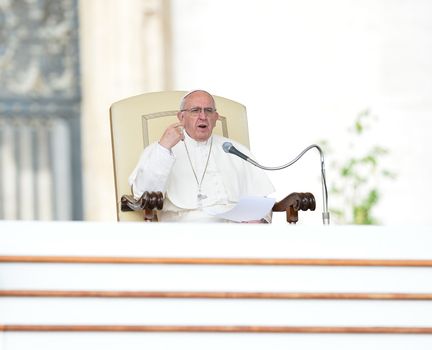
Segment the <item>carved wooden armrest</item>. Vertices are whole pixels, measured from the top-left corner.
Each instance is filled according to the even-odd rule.
[[[139,199],[135,199],[132,195],[123,195],[121,198],[121,211],[144,211],[144,221],[154,221],[155,217],[154,209],[161,210],[163,207],[163,194],[160,192],[149,192],[145,191]],[[273,212],[279,212],[286,211],[288,223],[296,223],[298,220],[298,210],[306,211],[309,210],[313,211],[316,207],[315,198],[312,193],[295,193],[290,194],[282,200],[276,203],[275,204],[272,209]]]
[[[300,210],[304,211],[308,210],[315,211],[316,205],[315,198],[312,193],[307,192],[305,193],[296,193],[292,193],[279,202],[275,203],[272,210],[274,212],[279,212],[286,211],[287,219],[287,223],[297,223],[298,219],[298,211]]]
[[[121,211],[143,211],[145,221],[154,221],[156,216],[154,211],[155,209],[160,210],[163,208],[163,196],[162,192],[149,192],[145,191],[139,199],[135,199],[132,195],[122,195],[121,200]]]

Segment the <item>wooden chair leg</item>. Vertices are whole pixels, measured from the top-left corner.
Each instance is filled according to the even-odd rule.
[[[294,209],[293,206],[290,206],[286,211],[286,219],[289,224],[296,224],[298,220],[298,210]]]
[[[150,222],[154,221],[155,214],[153,210],[149,209],[144,209],[143,211],[144,221],[149,222]]]

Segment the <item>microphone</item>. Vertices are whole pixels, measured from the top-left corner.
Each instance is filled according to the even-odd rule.
[[[252,160],[247,156],[234,147],[231,142],[224,142],[222,146],[224,151],[227,153],[230,153],[235,155],[249,162]]]
[[[281,166],[274,167],[270,167],[261,165],[235,148],[231,142],[224,142],[222,146],[223,150],[227,153],[233,154],[262,169],[267,170],[280,170],[286,168],[290,166],[296,162],[308,151],[313,148],[315,148],[320,152],[321,174],[322,191],[323,199],[323,210],[322,217],[324,226],[330,224],[330,214],[328,210],[328,194],[325,174],[324,155],[322,150],[319,146],[315,144],[311,145],[306,148],[296,157],[288,163]]]

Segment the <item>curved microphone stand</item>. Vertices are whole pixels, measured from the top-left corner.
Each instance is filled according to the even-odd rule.
[[[322,192],[323,196],[323,210],[322,217],[324,226],[330,224],[330,214],[328,210],[328,194],[325,174],[324,155],[322,150],[319,146],[315,144],[311,145],[306,148],[296,157],[288,163],[281,166],[273,167],[262,166],[252,159],[245,155],[239,151],[229,142],[224,142],[223,147],[224,151],[230,153],[234,154],[244,159],[254,165],[262,169],[267,170],[280,170],[288,167],[295,163],[308,151],[313,148],[315,148],[320,152],[321,171]]]

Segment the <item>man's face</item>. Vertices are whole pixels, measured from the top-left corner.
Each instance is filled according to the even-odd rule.
[[[190,137],[197,141],[204,141],[208,140],[212,133],[212,131],[219,116],[215,109],[213,98],[208,94],[201,91],[197,91],[186,97],[183,111],[178,112],[178,118],[183,124],[186,131]]]

